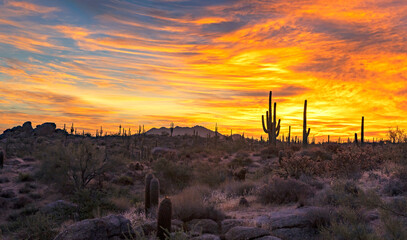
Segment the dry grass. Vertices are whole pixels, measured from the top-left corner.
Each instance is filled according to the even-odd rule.
[[[194,219],[211,219],[215,221],[219,221],[224,219],[224,214],[207,201],[211,196],[212,192],[208,187],[202,186],[193,186],[195,187],[186,188],[180,193],[172,197],[173,207],[173,213],[175,218],[184,221],[188,221]]]

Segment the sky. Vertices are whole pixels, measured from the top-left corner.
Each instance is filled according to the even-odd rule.
[[[50,1],[40,0],[26,1],[0,0],[0,132],[29,120],[35,125],[45,122],[54,122],[60,127],[74,125],[80,131],[84,130],[93,134],[102,125],[105,131],[117,132],[119,124],[135,132],[140,124],[147,128],[169,126],[172,121],[177,126],[190,126],[201,125],[214,130],[216,122],[220,132],[225,134],[246,132],[244,136],[265,137],[260,120],[268,108],[268,93],[273,90],[273,101],[277,102],[277,118],[281,120],[281,134],[287,136],[288,128],[292,126],[292,136],[301,135],[304,99],[308,100],[308,125],[311,129],[310,137],[322,139],[330,135],[332,139],[353,137],[355,132],[360,133],[361,116],[365,116],[365,134],[367,138],[385,138],[390,127],[407,128],[407,0],[344,0],[340,1],[320,0],[145,0],[66,0]]]

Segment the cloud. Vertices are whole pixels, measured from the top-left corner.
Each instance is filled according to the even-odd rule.
[[[285,1],[238,0],[204,1],[97,1],[48,2],[39,0],[34,2],[4,1],[0,8],[0,73],[2,110],[5,121],[0,126],[1,130],[23,120],[55,119],[58,123],[74,121],[90,130],[96,122],[116,131],[119,122],[132,126],[143,121],[147,127],[167,124],[166,120],[211,126],[216,122],[222,122],[224,128],[232,128],[259,137],[261,133],[260,117],[267,109],[268,91],[273,90],[273,98],[278,104],[278,117],[282,119],[284,133],[291,124],[294,134],[301,135],[303,101],[308,98],[308,115],[312,133],[321,138],[329,134],[332,138],[352,136],[358,128],[360,115],[366,116],[366,134],[382,136],[391,122],[407,129],[407,121],[401,117],[407,114],[406,74],[407,4],[402,1],[313,1],[309,0]],[[12,117],[9,108],[15,113]]]

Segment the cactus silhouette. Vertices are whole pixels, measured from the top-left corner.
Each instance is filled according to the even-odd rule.
[[[358,144],[358,140],[357,133],[355,133],[355,138],[354,142],[357,144]]]
[[[150,206],[153,207],[157,207],[159,202],[159,193],[160,189],[159,180],[157,178],[153,178],[150,182]]]
[[[172,204],[170,199],[166,197],[166,198],[161,201],[158,211],[157,228],[157,236],[160,240],[164,240],[169,237],[168,234],[171,230],[172,207]]]
[[[172,138],[173,135],[174,125],[173,121],[170,125],[170,135]]]
[[[309,127],[307,132],[307,100],[305,100],[304,105],[303,122],[303,146],[307,146],[308,144],[308,138],[310,133],[310,129]]]
[[[361,141],[360,139],[362,145],[363,143],[364,145],[364,116],[362,116],[361,129]]]
[[[291,126],[289,126],[289,131],[287,139],[288,144],[290,144],[291,140]]]
[[[272,113],[272,91],[270,91],[269,94],[269,109],[266,113],[266,124],[265,126],[264,119],[264,115],[262,115],[262,124],[264,132],[268,134],[269,140],[269,144],[273,144],[276,145],[278,134],[279,136],[280,128],[280,118],[277,125],[276,120],[276,101],[274,104],[274,113]]]
[[[150,201],[150,183],[153,178],[153,175],[150,173],[146,175],[145,180],[145,215],[147,216],[149,212],[151,206]]]

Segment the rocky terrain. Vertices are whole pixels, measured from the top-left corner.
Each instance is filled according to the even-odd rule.
[[[277,142],[276,146],[236,135],[232,137],[217,135],[207,129],[197,134],[197,129],[175,128],[172,138],[166,129],[157,129],[129,136],[115,135],[99,137],[70,134],[51,123],[46,123],[33,128],[29,122],[5,131],[0,137],[0,147],[3,154],[3,163],[0,167],[0,239],[156,239],[157,232],[161,232],[166,239],[224,239],[228,240],[251,239],[262,240],[295,239],[407,239],[407,147],[405,143],[392,144],[388,142],[365,144],[348,143],[344,144],[333,143],[313,144],[303,148],[300,144]],[[159,228],[168,224],[170,229]]]

